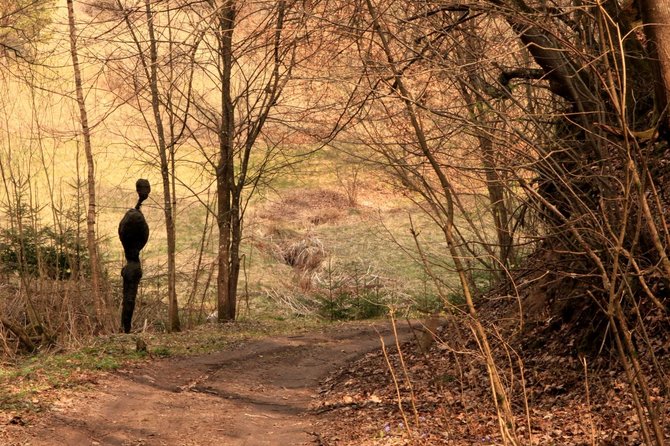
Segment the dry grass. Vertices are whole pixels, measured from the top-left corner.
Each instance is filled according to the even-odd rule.
[[[300,224],[308,226],[312,225],[316,226],[328,223],[335,223],[346,218],[350,209],[348,200],[346,196],[334,190],[321,188],[309,189],[302,188],[286,191],[277,201],[270,201],[258,210],[258,217],[270,221],[279,223]]]

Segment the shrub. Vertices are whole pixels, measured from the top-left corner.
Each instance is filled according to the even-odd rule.
[[[431,314],[437,312],[444,308],[444,302],[440,296],[432,293],[423,293],[420,297],[416,298],[413,307],[417,311],[426,314]]]
[[[87,265],[87,251],[81,240],[77,236],[74,230],[68,230],[60,234],[47,227],[36,229],[27,226],[21,233],[15,229],[4,229],[0,231],[0,268],[4,273],[21,272],[35,276],[43,275],[54,279],[63,280],[79,273],[83,269],[86,273]]]
[[[381,316],[387,312],[388,296],[385,289],[381,284],[381,278],[373,273],[371,267],[363,265],[359,262],[351,262],[336,266],[330,259],[323,273],[316,276],[316,280],[318,287],[315,300],[317,307],[317,313],[322,317],[332,320],[344,320],[367,319]]]

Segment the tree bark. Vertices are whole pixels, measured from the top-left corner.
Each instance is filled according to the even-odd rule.
[[[232,78],[232,66],[236,61],[233,45],[233,33],[236,26],[236,1],[226,0],[219,8],[212,2],[217,15],[216,34],[218,42],[218,64],[221,93],[220,104],[220,114],[221,120],[217,125],[219,148],[219,156],[216,168],[219,240],[217,305],[219,321],[230,321],[236,318],[237,289],[241,267],[240,248],[242,239],[244,206],[243,200],[245,188],[249,184],[247,176],[251,154],[257,140],[269,115],[276,103],[291,72],[291,62],[285,72],[280,72],[280,68],[287,66],[283,60],[284,54],[280,50],[286,10],[286,1],[278,1],[276,7],[276,27],[269,28],[274,34],[272,53],[271,72],[267,81],[257,90],[252,81],[240,90],[240,94],[233,99]],[[235,104],[245,102],[255,113],[243,115],[237,123],[235,114]],[[241,135],[238,141],[234,140],[237,131]],[[257,98],[251,91],[260,91]]]
[[[485,85],[480,74],[474,71],[474,67],[481,66],[480,52],[472,36],[477,35],[472,23],[470,23],[472,34],[466,34],[465,39],[466,50],[461,56],[466,66],[472,67],[467,70],[467,75],[459,78],[459,91],[466,104],[472,120],[478,124],[476,134],[481,152],[481,160],[485,173],[487,191],[499,246],[498,260],[501,264],[492,266],[499,274],[509,267],[509,261],[513,254],[513,239],[509,216],[505,201],[504,187],[497,170],[495,149],[492,139],[487,133],[491,131],[483,132],[481,128],[495,129],[495,125],[486,121],[486,113],[480,105],[481,96],[485,90]]]
[[[75,80],[76,97],[79,109],[85,153],[87,164],[88,205],[87,220],[87,245],[91,267],[91,277],[96,314],[100,328],[109,326],[110,320],[108,310],[108,303],[102,288],[101,272],[95,231],[96,215],[95,167],[85,99],[83,93],[82,80],[78,56],[73,0],[67,0],[70,48]]]
[[[234,173],[234,136],[235,128],[234,107],[232,99],[232,72],[233,50],[232,46],[236,15],[235,4],[234,0],[227,0],[219,13],[219,49],[221,85],[221,126],[219,132],[219,161],[217,170],[218,225],[219,229],[218,282],[217,292],[218,318],[221,322],[234,320],[236,315],[236,290],[237,282],[231,278],[231,255],[236,251],[231,249],[231,232],[233,221],[233,211],[239,212],[239,206],[233,209]]]
[[[668,103],[670,92],[670,3],[666,0],[640,0],[640,4],[644,23],[645,23],[645,32],[649,40],[648,50],[652,59],[655,63],[657,67],[656,73],[657,77],[655,89],[658,111],[662,117],[661,128],[667,134],[670,130],[670,113],[668,109]]]

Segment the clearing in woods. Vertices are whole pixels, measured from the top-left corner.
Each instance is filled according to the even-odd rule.
[[[0,439],[10,445],[261,445],[320,445],[319,423],[326,422],[310,411],[310,404],[317,395],[318,383],[330,373],[370,351],[381,347],[380,334],[387,345],[395,342],[389,325],[379,322],[349,324],[300,335],[271,337],[245,342],[225,351],[199,356],[164,359],[128,367],[101,378],[93,388],[76,393],[69,401],[59,403],[43,416],[29,421],[24,425],[6,425]],[[400,336],[407,336],[406,324],[399,324]]]

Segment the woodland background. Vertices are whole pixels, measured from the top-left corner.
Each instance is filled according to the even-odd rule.
[[[115,229],[122,214],[135,203],[134,181],[148,177],[154,190],[143,208],[153,234],[142,256],[145,272],[135,322],[137,331],[180,331],[213,319],[318,317],[326,320],[426,315],[427,332],[435,332],[442,323],[464,335],[484,368],[503,444],[523,444],[518,411],[531,418],[528,401],[513,382],[544,347],[587,366],[591,360],[622,375],[636,419],[638,440],[648,444],[665,444],[667,412],[669,232],[666,219],[670,131],[670,4],[663,0],[561,0],[337,1],[129,0],[71,1],[22,0],[0,2],[0,204],[0,340],[7,358],[52,348],[68,348],[117,330],[122,256]]]

